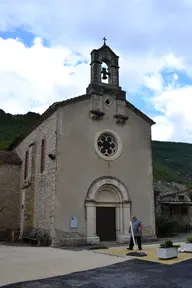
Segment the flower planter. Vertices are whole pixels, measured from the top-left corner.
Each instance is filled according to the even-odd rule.
[[[158,258],[161,259],[167,259],[165,260],[176,258],[178,257],[178,248],[176,247],[172,247],[168,248],[158,248]]]
[[[187,252],[192,252],[192,243],[185,243],[184,246],[184,251]]]

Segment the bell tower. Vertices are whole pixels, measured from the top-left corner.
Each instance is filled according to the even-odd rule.
[[[102,80],[107,80],[108,78],[108,84],[115,87],[119,87],[119,68],[118,61],[119,57],[111,50],[109,46],[106,45],[106,39],[105,37],[103,38],[104,42],[103,46],[99,49],[98,50],[94,49],[91,53],[91,83],[95,83],[100,84],[102,83]],[[103,67],[102,64],[106,64],[104,65],[108,67]]]
[[[91,103],[90,114],[91,118],[95,120],[99,120],[103,118],[105,114],[104,111],[104,99],[103,94],[109,94],[115,99],[116,103],[116,108],[117,112],[114,116],[116,120],[116,123],[124,124],[128,118],[125,114],[126,114],[126,95],[125,91],[123,91],[119,85],[119,58],[106,43],[107,38],[103,37],[104,42],[102,48],[92,50],[91,55],[91,64],[90,62],[91,70],[91,80],[89,85],[87,88],[86,93],[91,96]]]

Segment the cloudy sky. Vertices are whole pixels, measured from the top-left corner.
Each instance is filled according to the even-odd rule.
[[[107,43],[120,57],[120,84],[127,93],[127,100],[145,113],[157,123],[153,128],[152,133],[153,140],[192,142],[192,16],[192,0],[99,0],[95,1],[83,0],[0,0],[0,108],[14,114],[32,111],[42,113],[54,102],[84,94],[90,80],[90,53],[92,49],[100,47],[103,43],[102,38],[107,37]]]

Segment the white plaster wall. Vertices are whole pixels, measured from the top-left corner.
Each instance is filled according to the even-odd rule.
[[[86,235],[86,230],[85,211],[84,202],[88,189],[93,181],[102,176],[112,176],[121,180],[126,186],[130,194],[132,205],[132,215],[138,216],[143,222],[145,228],[146,234],[151,235],[155,234],[154,217],[154,201],[152,181],[151,137],[151,126],[130,110],[128,110],[129,119],[124,126],[117,125],[114,120],[115,110],[115,102],[109,107],[104,108],[106,113],[102,121],[94,121],[89,118],[89,110],[90,104],[89,99],[60,108],[58,112],[57,141],[57,161],[56,184],[55,215],[55,228],[59,230],[67,233],[66,235],[77,233],[81,235]],[[111,162],[106,161],[99,157],[95,150],[94,145],[95,134],[104,129],[111,129],[119,135],[122,143],[122,152],[119,158]],[[70,222],[71,216],[78,216],[78,228],[70,228]]]

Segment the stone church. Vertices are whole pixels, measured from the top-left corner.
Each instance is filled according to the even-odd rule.
[[[103,47],[91,52],[91,78],[85,94],[65,101],[55,103],[44,112],[39,120],[9,146],[8,151],[0,151],[0,205],[3,209],[0,213],[0,230],[7,229],[19,229],[20,237],[28,229],[37,228],[49,234],[53,245],[64,244],[98,243],[102,241],[116,241],[120,243],[127,243],[130,237],[129,226],[131,216],[136,215],[144,224],[144,237],[156,238],[152,164],[151,135],[151,126],[156,123],[126,100],[126,93],[119,85],[119,58],[104,41]]]

